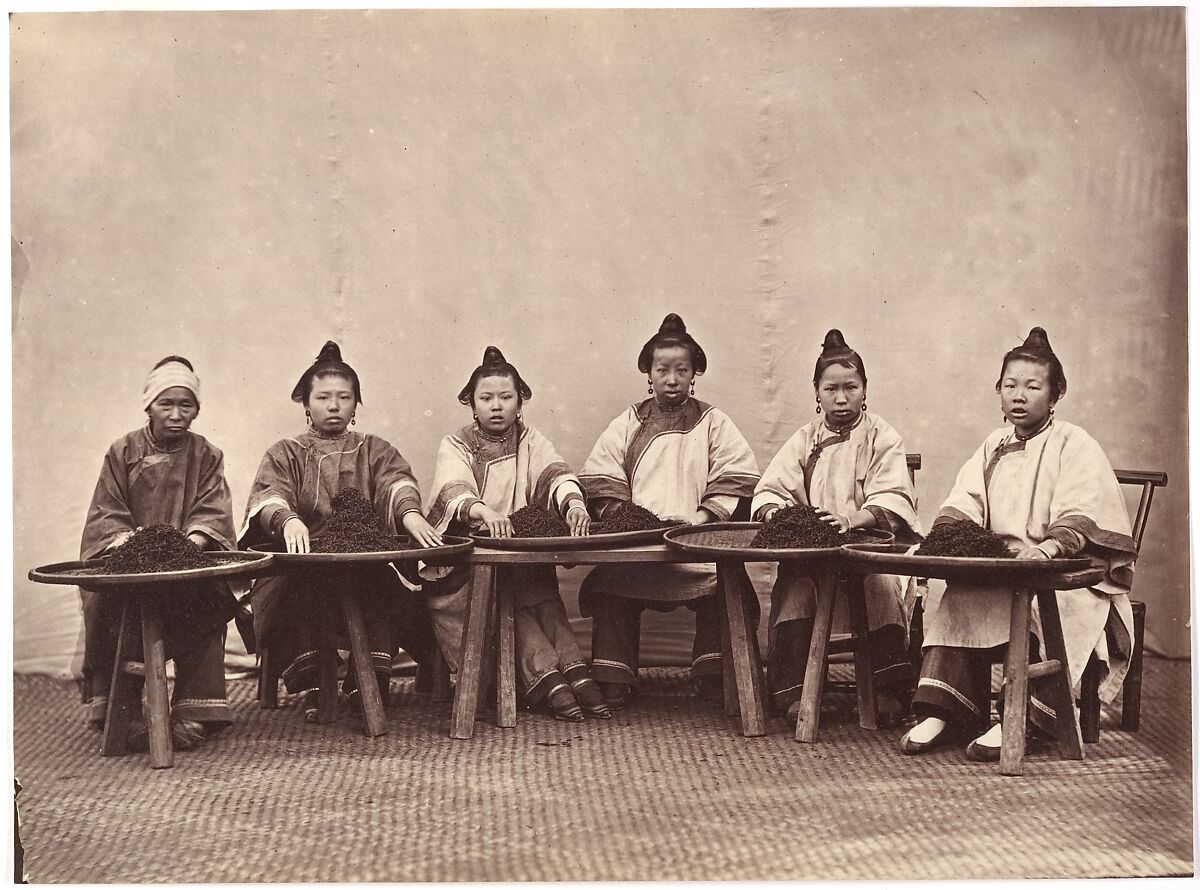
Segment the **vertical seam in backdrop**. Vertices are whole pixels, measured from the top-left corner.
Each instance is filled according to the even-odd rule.
[[[759,245],[757,261],[757,288],[760,305],[763,397],[760,404],[761,441],[772,456],[786,437],[786,431],[779,430],[783,419],[787,414],[779,403],[780,389],[776,368],[787,346],[780,339],[786,307],[784,294],[787,283],[782,280],[782,262],[779,230],[781,220],[788,209],[787,184],[780,181],[782,165],[779,157],[786,147],[786,122],[777,96],[783,86],[777,67],[778,45],[786,29],[787,10],[759,11],[766,32],[758,90],[758,131],[755,143],[755,187],[759,207],[756,238]]]
[[[340,130],[344,122],[343,100],[341,94],[342,82],[337,30],[339,17],[353,15],[350,11],[333,10],[320,13],[318,22],[323,48],[321,53],[328,96],[327,141],[328,194],[330,213],[328,225],[329,239],[330,274],[332,279],[332,315],[334,330],[332,337],[343,346],[347,328],[347,290],[352,277],[345,245],[345,145]]]

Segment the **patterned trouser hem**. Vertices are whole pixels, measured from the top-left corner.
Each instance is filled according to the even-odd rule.
[[[603,682],[631,685],[636,684],[637,674],[630,666],[620,662],[606,659],[593,659],[591,672],[593,679]]]
[[[233,715],[227,699],[197,699],[189,698],[178,700],[172,704],[171,714],[173,718],[191,720],[203,723],[229,725],[233,723]]]

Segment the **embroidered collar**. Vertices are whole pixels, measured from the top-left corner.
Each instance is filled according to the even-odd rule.
[[[653,406],[656,411],[667,414],[673,414],[687,407],[691,399],[690,395],[677,405],[672,406],[663,404],[658,400],[657,396],[653,396],[651,400]]]
[[[326,434],[319,430],[315,426],[309,425],[308,434],[316,438],[329,441],[336,441],[348,435],[350,431],[347,430],[340,434],[334,435]]]

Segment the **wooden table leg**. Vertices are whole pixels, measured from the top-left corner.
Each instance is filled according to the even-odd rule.
[[[755,657],[756,649],[749,638],[750,632],[742,599],[741,575],[744,570],[741,562],[734,560],[718,560],[717,565],[724,599],[725,613],[736,682],[743,737],[756,737],[765,735],[766,731],[760,667]]]
[[[141,599],[142,629],[145,674],[146,720],[149,739],[151,767],[157,769],[173,767],[173,753],[169,724],[170,716],[166,672],[166,664],[162,625],[157,603],[152,595],[142,595]]]
[[[833,566],[828,561],[815,565],[816,593],[817,603],[812,638],[801,697],[795,735],[796,741],[812,743],[816,740],[820,711],[820,706],[826,671],[826,661],[832,622],[837,579]]]
[[[317,722],[321,724],[335,723],[337,719],[338,701],[337,666],[338,654],[337,646],[338,610],[331,588],[335,582],[327,578],[319,593],[320,601],[319,621],[318,682],[318,711]]]
[[[873,665],[870,655],[869,624],[864,581],[864,576],[855,574],[846,578],[846,588],[848,599],[848,608],[851,631],[854,641],[853,657],[860,728],[874,730],[878,729],[878,709],[875,690]]]
[[[720,629],[721,650],[722,658],[723,698],[724,712],[726,716],[735,716],[739,714],[739,708],[737,684],[729,632],[729,624],[727,620],[720,620]]]
[[[498,614],[497,618],[498,650],[497,681],[497,727],[510,728],[517,726],[514,603],[513,591],[509,585],[505,585],[497,590],[496,594]]]
[[[138,608],[136,599],[132,596],[123,596],[121,620],[112,668],[109,697],[101,748],[101,756],[121,756],[127,752],[127,733],[134,702],[134,675],[125,670],[125,664],[134,657],[133,648],[133,630],[134,612]]]
[[[1029,640],[1033,591],[1026,589],[1018,589],[1012,594],[1010,621],[1010,631],[1004,670],[1004,711],[1002,723],[1002,742],[1000,766],[1000,774],[1015,776],[1022,774],[1025,748],[1025,734],[1028,699]]]
[[[349,641],[352,662],[356,677],[360,701],[363,708],[366,736],[377,737],[387,733],[385,713],[371,657],[370,648],[361,607],[355,591],[342,587],[337,591]]]
[[[1049,705],[1055,709],[1056,736],[1061,754],[1067,759],[1082,760],[1084,756],[1080,726],[1076,716],[1065,643],[1057,601],[1057,593],[1053,590],[1037,590],[1037,599],[1045,653],[1048,660],[1057,660],[1061,666],[1060,670],[1048,678],[1045,685],[1049,688]]]
[[[471,577],[462,656],[451,719],[450,738],[469,739],[473,737],[475,716],[479,700],[484,644],[487,631],[488,615],[494,581],[494,566],[480,565],[473,568]]]

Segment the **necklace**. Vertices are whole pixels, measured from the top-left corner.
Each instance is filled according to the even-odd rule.
[[[1014,436],[1018,441],[1025,442],[1035,437],[1045,431],[1053,423],[1053,416],[1051,415],[1041,427],[1034,432],[1027,435],[1022,435],[1014,429]]]
[[[828,418],[826,418],[824,425],[830,431],[838,435],[844,434],[856,428],[862,422],[863,412],[860,412],[856,418],[850,423],[842,427],[837,427],[830,424]]]
[[[484,430],[476,420],[475,427],[475,433],[481,438],[487,441],[498,443],[502,443],[506,441],[512,428],[502,434],[498,435],[491,434]]]

